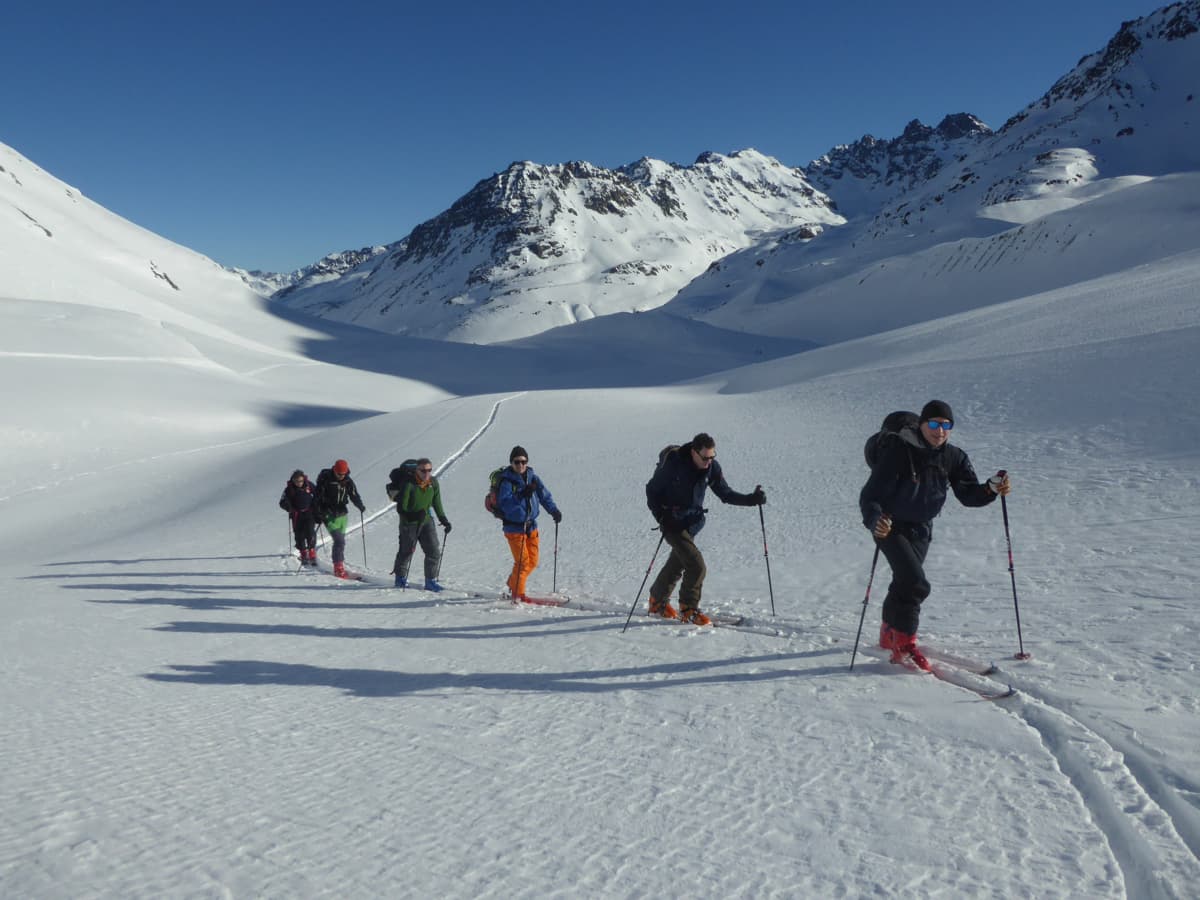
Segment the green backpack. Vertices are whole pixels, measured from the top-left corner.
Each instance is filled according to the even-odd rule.
[[[504,517],[498,505],[498,492],[500,477],[507,467],[501,467],[492,471],[489,476],[489,488],[485,496],[484,505],[486,510],[490,512],[494,517],[503,520]]]

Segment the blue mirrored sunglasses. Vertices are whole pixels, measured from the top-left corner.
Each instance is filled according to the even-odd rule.
[[[954,425],[953,421],[945,422],[930,420],[925,423],[930,429],[936,431],[940,429],[943,430],[948,431],[953,429]]]

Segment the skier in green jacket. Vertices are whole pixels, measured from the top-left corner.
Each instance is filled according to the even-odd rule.
[[[424,590],[439,592],[443,589],[436,579],[440,572],[441,550],[432,511],[447,535],[452,527],[443,510],[438,481],[432,474],[432,462],[427,458],[417,459],[415,468],[396,491],[389,485],[389,494],[395,501],[399,517],[399,544],[394,566],[395,587],[406,588],[408,584],[408,573],[416,547],[420,545],[424,554]]]

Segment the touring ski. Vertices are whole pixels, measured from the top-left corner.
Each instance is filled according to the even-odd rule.
[[[528,595],[512,598],[515,604],[523,604],[539,606],[558,607],[562,607],[567,605],[571,602],[569,598],[543,597]]]

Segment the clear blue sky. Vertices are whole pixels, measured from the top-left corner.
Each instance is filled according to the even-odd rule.
[[[866,0],[858,2],[615,0],[604,2],[279,2],[272,0],[82,3],[22,0],[6,5],[0,24],[0,140],[119,215],[227,265],[287,272],[333,251],[395,241],[514,159],[553,163],[580,159],[611,168],[647,156],[688,164],[701,153],[752,147],[797,166],[864,134],[894,138],[913,117],[934,125],[948,112],[973,112],[994,128],[1038,97],[1085,54],[1102,48],[1122,23],[1164,5],[1150,0],[1009,0],[1005,3]]]

